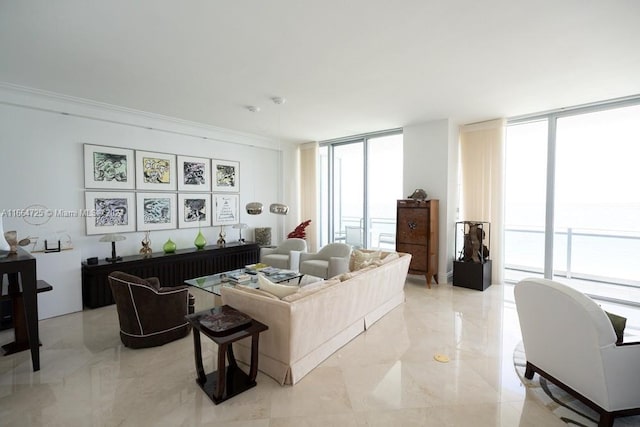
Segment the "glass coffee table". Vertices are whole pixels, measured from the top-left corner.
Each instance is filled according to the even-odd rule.
[[[248,273],[248,269],[243,268],[226,272],[189,279],[184,281],[185,284],[202,289],[217,296],[221,296],[220,289],[223,287],[234,287],[237,285],[247,286],[255,289],[259,289],[258,274],[263,274],[254,272]],[[291,270],[271,269],[268,270],[270,274],[264,274],[269,280],[275,283],[280,283],[296,279],[298,279],[298,285],[304,274]],[[249,280],[242,282],[231,281],[230,276],[245,274],[249,276]]]

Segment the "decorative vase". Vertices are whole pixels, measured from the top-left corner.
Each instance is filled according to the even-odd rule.
[[[151,255],[152,251],[151,247],[150,246],[151,241],[150,240],[150,231],[145,231],[145,235],[142,241],[141,240],[142,247],[139,252],[141,254],[145,256]]]
[[[194,244],[198,250],[203,249],[207,243],[205,238],[203,234],[202,234],[200,230],[197,235],[195,241],[194,239]]]
[[[176,250],[176,245],[170,238],[163,246],[163,251],[168,254],[170,253],[174,253]]]
[[[4,251],[7,252],[11,249],[9,244],[5,238],[5,234],[3,230],[2,214],[0,214],[0,251]]]
[[[256,243],[261,246],[267,246],[271,245],[271,228],[269,227],[265,227],[261,228],[255,228],[255,234],[254,238]]]

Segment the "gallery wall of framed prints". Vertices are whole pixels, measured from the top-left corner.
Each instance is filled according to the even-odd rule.
[[[240,163],[236,161],[154,152],[88,144],[84,144],[84,180],[87,235],[182,228],[188,228],[237,224],[239,219]]]

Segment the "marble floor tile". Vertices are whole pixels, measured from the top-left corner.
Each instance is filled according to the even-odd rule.
[[[513,365],[513,350],[521,338],[511,285],[495,285],[482,292],[440,284],[428,289],[423,280],[410,276],[405,285],[406,301],[336,352],[294,386],[283,387],[266,375],[258,373],[257,386],[219,405],[214,405],[196,383],[192,336],[159,347],[135,350],[125,348],[119,340],[116,306],[103,307],[40,321],[41,371],[32,373],[29,351],[0,358],[0,426],[124,426],[309,427],[344,426],[348,427],[417,426],[565,426],[520,383]],[[213,342],[203,339],[203,358],[206,372],[214,371],[218,348]],[[196,294],[196,306],[202,309],[212,304],[210,294]],[[0,344],[12,341],[13,331],[0,331]],[[433,358],[438,353],[449,357],[449,363],[440,363]]]

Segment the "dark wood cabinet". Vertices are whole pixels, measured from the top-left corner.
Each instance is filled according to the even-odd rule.
[[[432,277],[438,284],[438,248],[439,200],[424,200],[404,199],[397,201],[396,236],[396,248],[398,252],[410,253],[412,257],[409,269],[410,274],[425,275],[428,287],[430,287]]]
[[[157,276],[162,286],[168,286],[181,285],[187,279],[233,270],[259,261],[259,246],[255,243],[231,243],[224,247],[209,246],[199,250],[195,248],[179,250],[171,254],[155,253],[147,257],[141,255],[127,256],[117,262],[108,262],[103,259],[97,264],[90,265],[83,261],[82,266],[82,287],[83,303],[85,307],[94,308],[109,305],[114,303],[107,277],[112,271],[121,271],[144,278]]]

